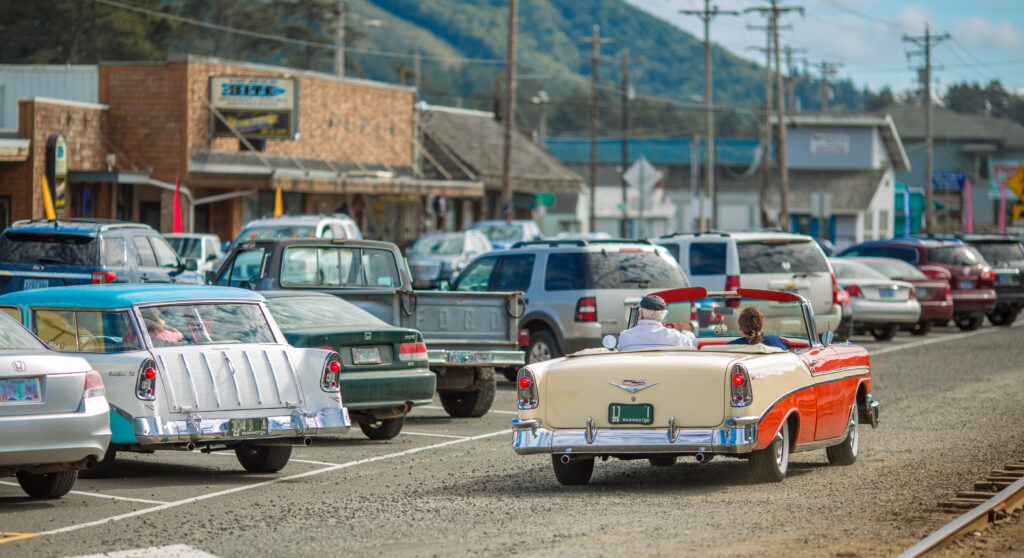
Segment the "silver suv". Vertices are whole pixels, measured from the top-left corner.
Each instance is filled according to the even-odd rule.
[[[678,233],[657,238],[656,243],[668,249],[693,285],[703,287],[710,291],[732,291],[739,287],[794,292],[808,299],[814,311],[818,332],[836,331],[842,316],[841,300],[842,295],[832,268],[819,245],[810,236],[778,232],[713,232],[709,233]]]
[[[526,357],[527,363],[537,362],[592,347],[600,347],[602,337],[607,334],[617,335],[625,328],[630,309],[646,294],[660,290],[687,286],[688,282],[667,250],[644,240],[547,240],[515,243],[510,249],[485,253],[468,264],[451,288],[456,291],[523,291],[526,308],[519,321],[519,328],[529,330],[530,336]]]

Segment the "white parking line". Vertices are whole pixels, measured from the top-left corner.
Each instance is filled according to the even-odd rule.
[[[869,351],[870,356],[874,356],[936,343],[957,340],[1000,330],[1000,327],[993,327],[969,332],[958,333],[899,345],[882,349]],[[1024,326],[1024,321],[1018,321],[1010,327]]]
[[[76,531],[82,529],[132,518],[218,497],[271,485],[282,482],[300,479],[342,469],[383,460],[401,457],[463,443],[511,433],[511,428],[501,431],[450,441],[390,454],[339,464],[334,464],[323,469],[283,477],[249,485],[237,487],[199,496],[162,504],[149,508],[93,521],[69,526],[40,533],[40,535],[52,535]]]
[[[159,547],[153,547],[141,549],[136,549],[78,556],[70,558],[161,558],[171,556],[178,558],[218,558],[217,556],[194,548],[184,544],[178,544]]]
[[[68,493],[78,495],[95,497],[121,501],[135,502],[153,504],[163,504],[167,503],[166,501],[142,499],[117,496],[110,495],[99,493],[88,492],[72,490]],[[17,483],[5,481],[0,481],[0,484],[11,486],[19,486]]]
[[[416,432],[407,431],[403,430],[401,434],[409,435],[413,435],[434,437],[438,437],[458,439],[464,439],[468,437],[462,436],[443,434]]]

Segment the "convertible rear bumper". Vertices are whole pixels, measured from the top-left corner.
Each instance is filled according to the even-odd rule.
[[[596,455],[670,453],[712,453],[739,454],[752,452],[756,445],[758,417],[729,418],[721,427],[693,429],[669,427],[631,428],[595,428],[592,422],[586,429],[553,429],[543,428],[538,420],[512,419],[514,450],[519,454],[579,454]]]
[[[253,418],[266,420],[266,431],[258,434],[251,433],[239,434],[231,432],[232,419],[224,417],[204,418],[198,413],[194,413],[184,420],[164,420],[159,417],[135,417],[134,422],[135,436],[140,444],[160,444],[180,442],[225,442],[252,441],[263,439],[288,438],[302,436],[326,436],[346,433],[349,429],[351,422],[346,408],[325,408],[315,413],[296,411],[289,415],[260,417]],[[245,419],[250,417],[239,416],[234,419]]]

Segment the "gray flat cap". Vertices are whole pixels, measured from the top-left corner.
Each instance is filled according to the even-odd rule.
[[[667,306],[665,302],[660,296],[654,295],[648,295],[643,297],[640,303],[640,308],[650,310],[658,311],[667,309]]]

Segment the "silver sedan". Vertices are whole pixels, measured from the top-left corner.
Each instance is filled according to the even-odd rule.
[[[0,311],[0,477],[15,476],[23,490],[32,498],[58,498],[69,492],[77,477],[78,470],[88,467],[103,457],[110,439],[109,408],[100,374],[94,370],[84,358],[60,354],[50,350],[18,323]]]
[[[839,286],[849,293],[853,318],[853,330],[857,334],[868,330],[877,340],[888,340],[895,336],[901,325],[915,323],[920,319],[921,308],[912,284],[902,281],[893,280],[863,264],[847,259],[832,258],[830,261],[836,276]]]

